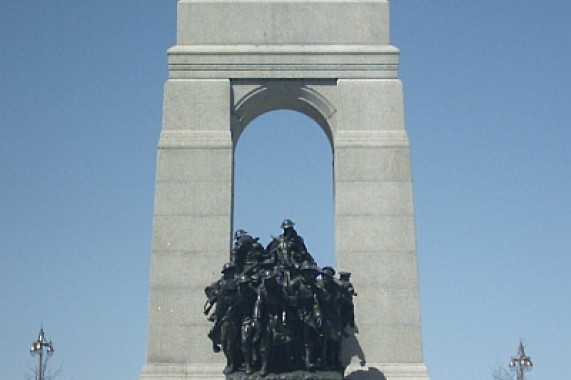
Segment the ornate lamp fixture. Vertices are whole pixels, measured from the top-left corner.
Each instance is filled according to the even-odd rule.
[[[518,352],[517,356],[512,357],[509,363],[510,369],[517,371],[517,380],[524,380],[524,372],[532,370],[533,364],[530,357],[525,355],[523,343],[520,341]]]
[[[30,348],[30,356],[39,355],[39,365],[36,374],[36,380],[44,380],[47,362],[49,357],[53,356],[54,350],[53,345],[51,341],[48,342],[45,338],[43,328],[41,328],[39,332],[37,340],[33,342]],[[44,349],[47,355],[44,360]]]

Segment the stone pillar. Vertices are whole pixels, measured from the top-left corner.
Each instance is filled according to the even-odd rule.
[[[194,80],[168,79],[165,88],[163,128],[159,142],[155,197],[147,360],[140,379],[184,379],[197,378],[193,373],[208,371],[208,363],[216,363],[221,360],[213,354],[207,334],[210,325],[201,311],[205,298],[203,291],[204,287],[220,276],[220,267],[227,261],[230,244],[232,213],[232,201],[231,196],[233,147],[229,130],[230,116],[230,80]],[[217,366],[211,370],[218,375],[221,369]]]
[[[338,268],[354,273],[353,282],[358,293],[355,299],[356,334],[344,343],[345,363],[350,363],[346,374],[367,375],[373,380],[378,370],[387,378],[428,379],[423,362],[421,347],[420,310],[409,144],[404,125],[404,111],[401,81],[397,79],[338,80],[338,123],[334,141],[335,183],[336,251]]]

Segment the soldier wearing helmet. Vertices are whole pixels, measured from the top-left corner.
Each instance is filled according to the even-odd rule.
[[[307,262],[315,265],[315,261],[308,251],[303,238],[299,236],[294,227],[295,223],[290,219],[285,219],[281,225],[283,232],[279,237],[273,239],[273,241],[268,246],[267,251],[277,258],[280,264],[286,268],[294,271],[296,275],[297,272],[303,263]]]
[[[264,248],[261,243],[258,242],[259,238],[254,238],[243,229],[239,229],[235,232],[234,237],[235,241],[232,249],[230,253],[230,262],[234,263],[237,267],[237,272],[240,273],[244,272],[248,274],[252,274],[259,268],[257,268],[261,254],[264,252]]]
[[[215,312],[212,316],[215,323],[208,335],[212,342],[214,351],[219,352],[222,348],[227,360],[227,365],[223,372],[227,374],[233,372],[239,364],[240,359],[236,354],[233,348],[237,346],[237,334],[233,333],[239,329],[239,309],[237,306],[238,297],[236,277],[236,265],[232,262],[224,264],[221,271],[223,275],[216,285],[217,291],[217,299]]]
[[[260,375],[265,376],[268,372],[272,361],[276,361],[276,355],[280,345],[287,343],[289,338],[283,334],[286,329],[284,316],[286,312],[287,304],[286,296],[282,285],[278,279],[276,272],[271,269],[263,269],[261,273],[262,282],[258,288],[258,294],[254,309],[254,315],[256,330],[256,335],[253,341],[259,341],[261,362]]]
[[[241,361],[244,363],[246,373],[250,374],[254,372],[254,366],[258,352],[259,343],[254,340],[256,328],[255,321],[253,315],[255,304],[257,297],[257,290],[253,285],[253,279],[250,275],[242,274],[237,278],[237,286],[238,290],[237,294],[236,307],[238,311],[240,322],[240,347],[242,355]]]
[[[339,281],[334,278],[336,272],[332,266],[325,266],[321,272],[321,279],[318,283],[318,297],[322,312],[323,318],[323,325],[321,331],[321,341],[322,367],[331,370],[339,370],[343,368],[340,360],[341,348],[341,342],[344,336],[341,314],[343,290]]]
[[[358,296],[350,280],[351,272],[340,272],[340,282],[342,290],[342,301],[341,314],[343,326],[346,327],[346,326],[355,327],[355,323],[354,306],[353,297]]]
[[[319,364],[320,360],[320,354],[319,337],[322,324],[322,317],[321,308],[318,299],[318,291],[316,278],[320,271],[318,267],[314,264],[306,261],[300,268],[300,275],[295,278],[291,283],[288,290],[291,306],[296,310],[297,316],[297,320],[300,325],[300,339],[302,346],[298,351],[303,353],[303,364],[306,370],[315,370]]]

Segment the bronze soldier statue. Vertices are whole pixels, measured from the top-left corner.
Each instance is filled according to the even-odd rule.
[[[205,288],[206,300],[203,311],[214,324],[208,334],[215,352],[223,351],[226,358],[224,373],[228,375],[243,368],[248,376],[259,369],[259,375],[265,376],[270,372],[284,372],[301,370],[314,371],[318,370],[341,371],[340,352],[345,326],[355,326],[353,299],[356,295],[348,272],[340,272],[339,279],[335,279],[335,270],[331,267],[318,268],[312,256],[308,252],[303,239],[296,233],[292,220],[286,219],[282,222],[283,234],[272,240],[267,249],[244,230],[237,230],[234,236],[234,244],[230,254],[230,261],[222,267],[222,277]],[[318,274],[322,278],[317,281]]]
[[[301,349],[304,366],[304,368],[310,371],[316,370],[319,366],[319,340],[320,330],[322,326],[322,315],[320,306],[318,300],[318,290],[316,280],[319,270],[317,266],[311,263],[307,262],[300,267],[300,275],[294,278],[291,283],[288,290],[291,305],[297,313],[297,318],[300,325],[302,346]]]
[[[226,263],[222,269],[223,277],[219,280],[217,285],[218,289],[214,324],[208,336],[213,341],[213,348],[215,352],[219,352],[221,348],[226,357],[227,364],[224,370],[225,375],[235,371],[240,363],[240,357],[238,349],[240,319],[239,310],[237,303],[238,299],[237,294],[237,285],[235,277],[236,267],[233,263]]]
[[[242,274],[237,281],[238,288],[237,303],[238,312],[240,316],[241,327],[240,342],[240,346],[242,354],[242,358],[245,368],[245,372],[249,374],[253,373],[258,360],[258,356],[259,340],[255,340],[256,330],[260,326],[257,326],[254,316],[254,310],[257,297],[257,291],[254,286],[252,278],[246,274]]]
[[[279,272],[283,274],[283,279],[284,283],[288,284],[291,278],[299,275],[299,268],[306,262],[316,264],[312,256],[308,251],[303,238],[299,236],[294,227],[294,222],[289,219],[285,219],[281,225],[283,233],[276,238],[274,237],[266,249],[266,255],[276,260]]]
[[[278,349],[278,345],[286,343],[287,338],[282,334],[285,330],[285,315],[287,302],[282,284],[278,281],[277,274],[271,270],[264,270],[261,275],[262,282],[258,289],[258,296],[255,304],[254,313],[256,324],[259,328],[256,332],[257,336],[256,339],[260,339],[260,350],[261,364],[260,375],[265,376],[269,370],[272,358]]]
[[[339,370],[343,368],[340,361],[341,347],[341,343],[344,336],[342,318],[341,319],[342,296],[343,290],[340,283],[334,278],[335,274],[335,270],[330,266],[325,266],[321,272],[321,279],[318,283],[319,297],[323,318],[323,324],[321,329],[322,335],[321,348],[322,368],[332,370]]]
[[[340,272],[339,275],[340,279],[339,279],[343,290],[342,295],[341,317],[342,319],[343,327],[355,327],[354,304],[353,299],[357,294],[350,280],[351,272]]]
[[[230,262],[235,264],[237,268],[237,273],[245,273],[251,275],[258,270],[259,262],[265,250],[263,246],[259,241],[258,237],[254,238],[241,228],[234,233],[234,244],[230,254]]]

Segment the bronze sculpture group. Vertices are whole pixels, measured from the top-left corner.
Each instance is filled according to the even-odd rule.
[[[224,351],[227,363],[223,373],[228,374],[242,369],[247,375],[256,372],[265,377],[269,372],[312,371],[343,371],[340,357],[342,340],[347,334],[344,329],[348,326],[354,327],[354,313],[353,298],[356,294],[350,281],[350,273],[342,271],[336,279],[333,267],[320,269],[306,247],[303,239],[297,233],[291,220],[287,219],[282,222],[283,234],[273,239],[266,248],[256,239],[243,230],[236,231],[229,261],[222,267],[222,277],[204,289],[207,299],[203,311],[214,324],[208,335],[211,340],[215,352]]]

